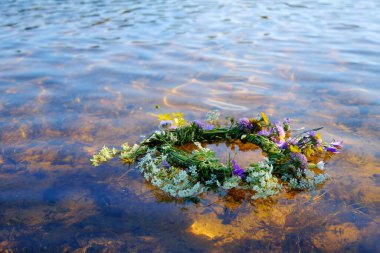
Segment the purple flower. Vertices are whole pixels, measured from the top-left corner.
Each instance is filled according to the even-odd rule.
[[[308,132],[308,135],[314,138],[316,138],[316,132],[312,130]]]
[[[238,121],[239,128],[240,127],[246,129],[252,129],[252,127],[253,127],[248,118],[240,118]]]
[[[195,124],[200,127],[203,123],[199,120],[195,120],[193,121],[194,123]]]
[[[343,147],[343,141],[335,141],[330,144],[331,145],[338,149],[342,149]]]
[[[286,118],[283,123],[284,129],[285,131],[289,131],[290,129],[290,119],[288,118]]]
[[[292,161],[300,164],[300,168],[304,170],[308,168],[308,164],[306,156],[301,153],[291,153],[290,156]]]
[[[165,160],[162,161],[162,166],[167,169],[170,168],[170,164]]]
[[[285,136],[285,132],[283,127],[282,127],[280,122],[277,122],[275,125],[278,135],[279,138],[284,138]]]
[[[210,124],[204,124],[203,129],[206,130],[213,130],[214,128],[214,126]]]
[[[204,123],[199,120],[195,120],[193,121],[195,125],[196,125],[204,130],[213,130],[214,128],[214,126],[210,124]]]
[[[329,152],[334,153],[335,154],[340,152],[336,149],[338,148],[332,147],[325,147],[325,150]]]
[[[231,174],[239,176],[241,178],[245,177],[244,176],[244,169],[239,166],[234,159],[231,160],[233,167],[233,173]]]
[[[164,120],[160,122],[160,127],[162,128],[166,128],[164,129],[168,128],[172,128],[174,127],[173,125],[173,121],[169,120]]]
[[[292,139],[290,138],[286,141],[290,144],[293,145],[297,145],[297,143],[298,143],[296,139]]]
[[[275,141],[275,142],[279,148],[283,149],[287,149],[289,147],[288,143],[282,140],[278,141]]]
[[[270,129],[270,131],[266,130],[262,130],[257,133],[257,135],[262,136],[266,136],[266,137],[270,136],[273,132],[273,129]]]

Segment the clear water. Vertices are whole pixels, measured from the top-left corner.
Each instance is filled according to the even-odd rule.
[[[129,251],[134,252],[263,252],[296,252],[300,251],[333,252],[378,252],[380,235],[380,151],[379,147],[380,93],[380,2],[368,0],[310,1],[188,0],[114,1],[19,1],[1,0],[0,8],[0,251],[10,249],[14,251],[101,252]],[[89,165],[89,157],[104,145],[119,146],[125,141],[132,143],[140,140],[156,128],[156,113],[182,111],[188,120],[200,118],[207,110],[218,109],[223,116],[250,116],[262,111],[277,121],[289,116],[296,127],[325,127],[322,133],[327,139],[335,137],[345,142],[345,150],[329,162],[328,172],[334,178],[313,192],[285,192],[267,201],[248,201],[235,191],[224,197],[209,193],[198,204],[174,202],[146,183],[133,168],[124,167],[117,161],[95,169]],[[241,155],[241,163],[251,158],[246,155]]]

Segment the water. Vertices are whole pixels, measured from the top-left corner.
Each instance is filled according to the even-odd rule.
[[[373,252],[380,251],[377,241],[380,237],[380,151],[379,147],[380,93],[380,28],[380,1],[250,1],[246,0],[138,1],[16,1],[2,0],[0,6],[0,221],[0,250],[27,251],[71,251],[100,252],[107,251],[158,252],[283,251],[287,252],[306,251],[328,252],[350,251]],[[238,191],[223,197],[209,193],[197,204],[172,201],[144,181],[134,169],[122,166],[117,160],[96,169],[89,165],[89,157],[104,145],[119,146],[125,141],[134,143],[157,128],[156,113],[182,111],[188,120],[200,118],[210,109],[218,109],[223,116],[250,116],[262,111],[277,121],[289,116],[294,126],[310,128],[324,126],[322,133],[327,139],[334,136],[345,141],[344,152],[334,157],[328,165],[328,172],[334,179],[312,192],[284,192],[270,200],[254,202],[244,199]],[[241,163],[250,158],[242,155]]]

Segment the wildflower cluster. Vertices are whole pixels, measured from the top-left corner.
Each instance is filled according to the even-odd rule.
[[[166,193],[173,197],[185,198],[188,197],[194,197],[202,193],[205,189],[197,179],[197,173],[196,166],[190,166],[189,168],[183,169],[178,168],[171,165],[166,161],[166,156],[162,154],[158,155],[156,149],[149,149],[145,155],[145,156],[141,158],[138,164],[138,168],[143,175],[146,180],[151,182],[155,186],[156,186]]]
[[[104,146],[103,147],[98,154],[94,155],[91,161],[93,165],[93,166],[97,166],[112,159],[113,158],[120,153],[115,148],[109,149],[108,147]]]
[[[164,114],[160,114],[159,113],[158,118],[160,122],[160,127],[164,129],[174,129],[178,127],[184,126],[186,123],[183,113],[177,112],[170,114],[168,113]]]
[[[219,119],[219,113],[215,111],[207,114],[204,121],[196,120],[189,122],[185,120],[182,113],[163,114],[159,115],[160,131],[155,132],[142,142],[131,147],[125,143],[120,150],[105,147],[91,159],[94,167],[117,156],[125,163],[135,163],[145,179],[169,195],[175,198],[195,197],[210,189],[217,190],[227,190],[232,188],[249,189],[254,192],[251,199],[264,198],[277,194],[284,186],[294,190],[301,190],[312,189],[327,180],[329,176],[323,173],[325,164],[324,160],[342,149],[342,141],[334,141],[327,143],[323,141],[319,132],[320,128],[304,131],[292,130],[288,118],[281,122],[270,122],[265,114],[261,113],[256,117],[249,118],[231,119],[229,123],[222,124]],[[228,141],[237,139],[257,145],[267,154],[267,158],[263,161],[251,164],[247,169],[242,167],[233,159],[229,159],[224,163],[218,160],[214,151],[202,146],[203,142],[212,142],[217,140]],[[182,151],[179,147],[193,142],[197,148],[191,152]]]

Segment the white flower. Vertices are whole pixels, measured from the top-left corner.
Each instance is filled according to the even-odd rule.
[[[321,161],[317,163],[317,168],[321,170],[324,170],[324,165],[326,164],[322,161]]]

